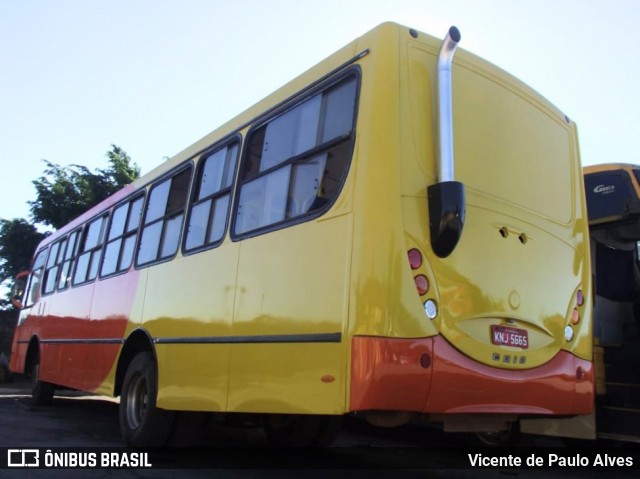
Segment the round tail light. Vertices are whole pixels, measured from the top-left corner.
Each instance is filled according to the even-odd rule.
[[[424,275],[419,275],[414,278],[414,283],[415,281],[416,288],[419,294],[422,295],[426,294],[429,290],[429,282],[426,276]]]
[[[418,269],[422,265],[422,261],[423,261],[421,252],[417,249],[413,248],[408,251],[408,255],[409,263],[412,269],[414,270]]]

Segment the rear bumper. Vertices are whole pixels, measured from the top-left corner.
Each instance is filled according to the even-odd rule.
[[[350,411],[379,410],[453,414],[490,413],[564,415],[587,414],[592,411],[594,398],[594,373],[593,364],[562,351],[546,364],[536,368],[524,370],[508,370],[487,366],[470,359],[459,352],[440,336],[429,338],[407,339],[370,337],[353,337],[352,343]]]

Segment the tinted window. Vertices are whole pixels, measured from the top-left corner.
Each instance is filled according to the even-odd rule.
[[[43,249],[37,254],[32,266],[28,284],[26,289],[25,302],[25,307],[32,306],[39,299],[42,282],[45,263],[47,256],[47,249]]]
[[[635,202],[637,197],[630,180],[628,173],[624,170],[618,171],[607,171],[588,174],[584,177],[588,215],[590,221],[606,218],[613,218],[623,216],[628,213],[631,202]]]
[[[134,199],[118,206],[114,210],[108,232],[107,237],[107,241],[100,274],[106,276],[127,270],[132,264],[134,247],[140,222],[143,200],[143,196],[141,195]]]
[[[67,240],[66,236],[52,245],[47,262],[45,270],[43,294],[47,294],[51,293],[55,290],[58,279],[60,268],[63,262]]]
[[[357,94],[357,78],[352,76],[346,78],[279,115],[252,132],[248,140],[247,151],[240,177],[241,185],[233,232],[240,235],[298,218],[318,213],[337,198],[346,174],[352,150]]]
[[[65,248],[63,260],[60,270],[58,282],[58,288],[59,290],[67,288],[70,284],[72,267],[76,256],[78,240],[80,234],[80,230],[76,230],[70,234]]]
[[[83,238],[77,260],[72,283],[75,285],[82,284],[93,280],[97,277],[99,261],[101,255],[105,226],[107,217],[105,215],[94,220],[85,227],[83,234]]]
[[[188,251],[218,243],[223,239],[225,229],[232,183],[237,161],[239,147],[237,141],[221,148],[206,156],[200,161],[195,185],[194,198],[190,212],[184,248]]]
[[[168,258],[172,256],[177,252],[188,194],[191,172],[191,167],[179,172],[157,184],[152,186],[145,215],[137,258],[137,264],[142,265]]]

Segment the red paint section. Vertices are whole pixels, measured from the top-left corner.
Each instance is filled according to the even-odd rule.
[[[129,320],[137,289],[139,272],[131,269],[128,273],[102,280],[56,292],[50,295],[40,296],[33,306],[20,312],[22,319],[14,332],[10,364],[10,369],[15,372],[24,372],[29,342],[34,338],[41,340],[56,340],[56,343],[41,343],[40,374],[43,379],[58,384],[92,391],[104,381],[120,350],[120,345],[99,345],[77,342],[83,339],[122,339]],[[124,187],[106,200],[92,208],[41,242],[37,251],[49,246],[62,237],[131,194],[138,187],[131,184]],[[89,374],[81,371],[88,366]],[[100,298],[101,293],[109,296]]]
[[[138,290],[139,272],[133,269],[126,273],[42,297],[28,312],[29,316],[22,326],[16,329],[10,367],[13,371],[23,372],[29,340],[36,336],[40,342],[41,378],[53,383],[86,391],[95,391],[106,379],[118,356]]]
[[[434,346],[436,361],[431,394],[425,410],[429,412],[452,413],[484,413],[583,414],[591,413],[594,399],[594,372],[592,363],[580,359],[565,351],[560,351],[551,361],[537,368],[522,370],[508,370],[484,365],[470,359],[451,346],[446,340],[439,336],[434,338]],[[583,380],[578,380],[576,375],[579,366],[584,370]]]
[[[421,411],[425,405],[431,381],[432,369],[421,366],[420,361],[423,354],[432,355],[432,342],[431,338],[419,339],[405,339],[370,337],[354,337],[352,341],[352,365],[350,407],[350,411],[368,410]]]
[[[79,321],[76,337],[82,338],[105,339],[123,339],[138,289],[139,271],[132,270],[125,274],[99,281],[95,283],[89,320]],[[96,343],[82,345],[85,350],[82,377],[78,377],[82,385],[81,390],[93,391],[101,385],[114,365],[121,348],[121,344],[107,344]]]
[[[592,412],[594,397],[594,371],[592,363],[580,359],[564,351],[543,366],[526,370],[508,370],[484,365],[470,359],[458,351],[439,335],[433,338],[399,339],[368,337],[354,337],[352,343],[352,365],[350,410],[388,410],[433,413],[499,413],[534,414],[586,414]],[[428,368],[421,367],[421,355],[427,353],[433,360]],[[578,379],[578,368],[582,368],[582,379]]]

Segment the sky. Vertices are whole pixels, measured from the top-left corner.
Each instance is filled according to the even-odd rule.
[[[0,166],[0,219],[29,218],[28,201],[36,199],[32,181],[42,175],[46,160],[62,165],[79,164],[93,169],[108,167],[106,153],[114,143],[124,149],[145,174],[338,49],[384,21],[394,21],[441,38],[452,24],[458,27],[462,35],[460,46],[509,72],[543,95],[578,124],[582,165],[613,162],[640,163],[635,141],[640,137],[640,123],[637,112],[640,107],[640,0],[323,0],[319,2],[301,0],[0,0]]]

